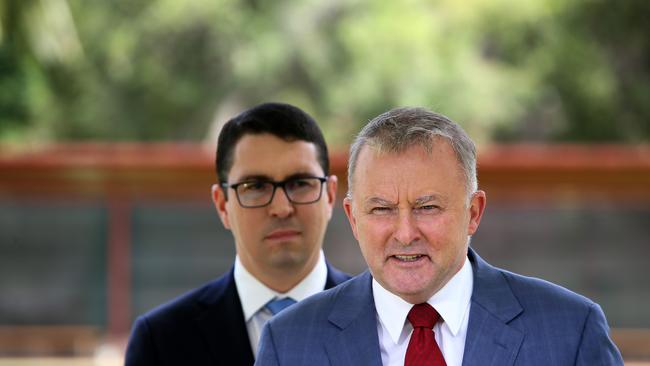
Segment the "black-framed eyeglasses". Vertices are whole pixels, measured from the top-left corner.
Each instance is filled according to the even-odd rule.
[[[323,183],[327,182],[327,177],[294,177],[279,182],[264,180],[249,180],[231,184],[225,183],[221,183],[221,187],[225,189],[232,188],[235,192],[239,203],[242,207],[249,208],[254,208],[263,207],[269,205],[272,201],[277,188],[281,187],[290,202],[296,204],[308,204],[316,202],[321,199]]]

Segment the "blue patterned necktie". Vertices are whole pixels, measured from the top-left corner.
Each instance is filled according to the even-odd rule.
[[[274,299],[268,302],[265,306],[273,315],[275,315],[284,309],[293,304],[297,302],[293,299],[288,297],[287,298],[279,299]]]

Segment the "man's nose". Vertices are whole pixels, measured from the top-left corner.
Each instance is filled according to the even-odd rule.
[[[285,218],[290,216],[295,212],[295,208],[292,202],[290,202],[285,191],[283,187],[278,187],[276,190],[271,202],[268,207],[269,214],[281,218]]]
[[[403,245],[408,245],[420,239],[420,233],[415,221],[410,211],[411,210],[399,210],[399,212],[394,232],[394,237],[397,241]]]

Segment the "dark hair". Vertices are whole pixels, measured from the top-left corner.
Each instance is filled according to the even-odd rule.
[[[329,160],[327,147],[321,131],[313,118],[305,112],[294,106],[282,103],[263,103],[243,112],[228,121],[223,127],[219,135],[216,156],[216,169],[217,177],[220,183],[227,182],[228,175],[233,163],[233,150],[239,140],[246,134],[259,134],[268,133],[287,141],[303,140],[315,144],[317,151],[317,157],[325,175],[329,175]]]

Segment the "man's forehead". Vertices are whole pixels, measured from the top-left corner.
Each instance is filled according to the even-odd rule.
[[[417,144],[399,151],[390,151],[378,149],[373,146],[365,146],[360,152],[354,174],[352,195],[361,203],[383,200],[387,203],[406,203],[415,204],[425,202],[446,200],[448,186],[443,183],[452,178],[461,180],[457,183],[462,185],[462,169],[450,144],[443,142],[432,146],[431,150]]]
[[[441,159],[447,159],[457,165],[458,169],[462,169],[461,165],[451,144],[446,140],[442,138],[436,138],[438,142],[431,146],[424,146],[420,144],[415,144],[396,151],[394,150],[382,149],[381,147],[372,145],[366,145],[361,148],[356,161],[355,174],[359,168],[364,169],[370,164],[385,166],[389,165],[394,166],[401,166],[404,162],[413,160],[421,162],[434,164]],[[372,173],[372,170],[365,173]]]
[[[242,137],[237,143],[233,152],[232,163],[229,173],[229,180],[240,180],[246,178],[253,178],[277,180],[282,180],[293,177],[323,175],[322,168],[318,159],[318,152],[315,143],[302,140],[294,140],[288,141],[270,134],[262,134],[256,135],[250,134]]]
[[[238,162],[236,158],[230,170],[229,178],[241,180],[246,178],[255,179],[282,180],[290,178],[313,176],[321,176],[324,174],[320,165],[316,159],[302,159],[299,161],[293,161],[285,163],[273,164],[260,164],[256,162],[249,162],[241,160]]]

